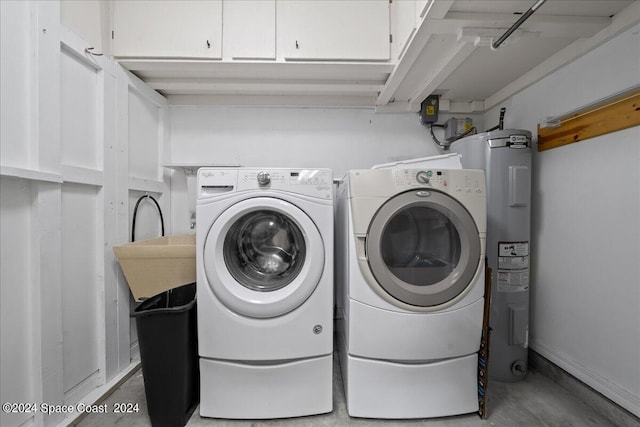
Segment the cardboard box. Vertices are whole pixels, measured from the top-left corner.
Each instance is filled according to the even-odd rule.
[[[183,285],[196,282],[195,234],[185,235],[168,236],[140,241],[113,247],[113,252],[118,260],[135,300],[141,300],[158,294],[164,291]]]

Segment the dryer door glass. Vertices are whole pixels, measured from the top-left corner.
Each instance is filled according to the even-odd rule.
[[[305,241],[299,227],[289,218],[282,213],[270,210],[259,210],[242,215],[230,228],[224,242],[224,260],[229,271],[236,281],[249,289],[266,292],[281,289],[293,281],[299,273],[305,261]]]
[[[458,201],[444,193],[432,190],[405,192],[391,199],[382,206],[372,220],[366,240],[367,255],[371,271],[382,288],[395,299],[414,306],[430,307],[447,303],[465,291],[472,282],[481,263],[481,243],[478,230],[471,215]]]
[[[398,211],[391,219],[383,231],[380,243],[381,254],[384,262],[390,271],[399,279],[412,285],[421,286],[430,286],[447,278],[456,268],[460,260],[461,246],[460,237],[453,222],[443,213],[431,207],[418,205]]]

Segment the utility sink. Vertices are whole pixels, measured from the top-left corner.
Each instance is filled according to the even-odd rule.
[[[148,298],[170,289],[196,282],[196,267],[195,234],[168,236],[140,241],[112,247],[113,251],[121,267],[134,298],[136,301]]]

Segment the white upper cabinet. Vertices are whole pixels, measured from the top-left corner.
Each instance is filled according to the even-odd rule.
[[[279,50],[285,59],[300,60],[353,60],[357,61],[376,60],[390,60],[389,0],[283,0],[277,2],[277,16],[278,38],[281,44]]]
[[[276,0],[224,0],[223,7],[224,24],[223,29],[223,55],[225,59],[276,59]]]
[[[167,0],[157,1],[119,0],[113,2],[113,55],[118,58],[188,58],[233,60],[238,59],[348,61],[386,61],[390,59],[390,0]],[[406,0],[414,6],[414,0]]]
[[[113,2],[114,14],[113,54],[117,57],[201,58],[218,59],[222,57],[222,0],[140,1],[117,0]]]
[[[415,4],[417,18],[423,18],[426,16],[427,12],[432,5],[432,2],[427,0],[416,0],[416,6]]]
[[[416,30],[417,23],[416,2],[413,0],[402,0],[400,1],[393,1],[391,9],[391,32],[393,36],[393,40],[391,46],[391,59],[399,59]]]

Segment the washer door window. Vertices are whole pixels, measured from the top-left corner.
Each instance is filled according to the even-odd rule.
[[[256,291],[265,292],[275,291],[289,284],[299,273],[304,263],[306,247],[302,232],[297,224],[284,214],[271,210],[260,210],[243,215],[233,224],[227,233],[224,244],[224,257],[225,263],[231,274],[237,282],[248,288]]]
[[[208,283],[217,298],[229,309],[239,314],[258,318],[275,317],[289,312],[300,306],[313,292],[320,280],[324,266],[324,246],[318,229],[308,216],[299,208],[284,200],[266,197],[258,197],[241,201],[231,206],[214,221],[207,235],[204,248],[203,264]]]
[[[477,227],[469,212],[456,200],[442,192],[420,190],[403,193],[391,199],[382,206],[372,220],[367,237],[366,246],[369,265],[375,278],[382,288],[395,299],[414,306],[429,307],[447,303],[465,291],[470,284],[478,268],[481,255],[481,244]]]

